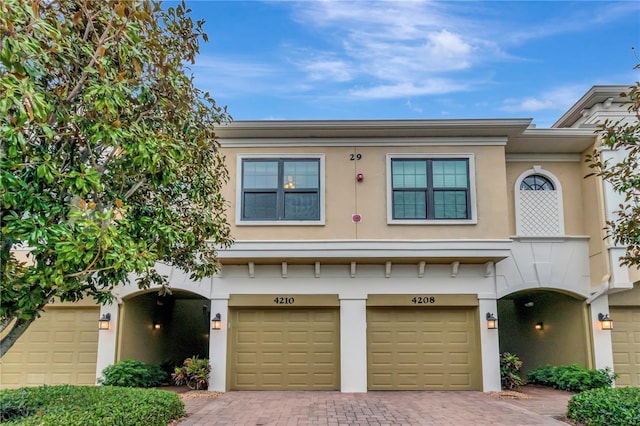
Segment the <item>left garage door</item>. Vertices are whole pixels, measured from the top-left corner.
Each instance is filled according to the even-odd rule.
[[[229,386],[231,390],[339,390],[339,310],[335,308],[289,308],[285,309],[253,308],[236,308],[231,311],[230,350],[230,381]]]
[[[99,308],[47,308],[46,312],[33,323],[1,360],[0,375],[0,388],[14,388],[24,386],[67,384],[82,385],[95,385],[98,335],[97,322],[99,315]]]

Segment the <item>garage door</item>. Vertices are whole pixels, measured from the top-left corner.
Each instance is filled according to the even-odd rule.
[[[46,312],[33,323],[1,360],[0,373],[0,387],[5,388],[12,388],[24,386],[67,384],[84,385],[94,385],[96,378],[96,369],[99,308],[47,308]]]
[[[610,314],[614,321],[614,328],[612,331],[612,337],[614,364],[614,370],[619,376],[616,380],[616,386],[640,386],[640,308],[636,307],[611,307]]]
[[[335,308],[236,308],[231,311],[230,390],[339,390],[339,310]]]
[[[369,307],[367,311],[368,369],[368,388],[372,390],[481,390],[480,346],[479,344],[476,308],[431,308]]]

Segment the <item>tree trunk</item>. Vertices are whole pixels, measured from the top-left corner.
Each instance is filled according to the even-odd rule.
[[[0,358],[2,358],[22,335],[36,318],[34,317],[26,320],[22,319],[18,319],[16,320],[8,333],[0,339]]]

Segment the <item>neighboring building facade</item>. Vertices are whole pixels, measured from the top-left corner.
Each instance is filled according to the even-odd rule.
[[[621,374],[619,385],[638,385],[640,357],[640,301],[639,276],[617,265],[620,248],[604,245],[604,221],[613,214],[614,193],[591,173],[584,159],[598,145],[592,124],[607,114],[624,115],[617,96],[624,86],[596,86],[550,129],[535,129],[527,119],[234,122],[217,130],[231,176],[225,192],[235,245],[219,253],[223,271],[209,279],[194,283],[178,270],[159,266],[175,290],[173,296],[159,297],[155,291],[141,292],[133,285],[117,289],[117,304],[100,307],[100,314],[110,314],[110,329],[96,332],[97,310],[92,327],[97,339],[95,365],[98,377],[103,368],[120,359],[135,358],[149,362],[174,361],[196,354],[209,357],[212,367],[210,390],[322,389],[361,393],[370,390],[500,390],[499,353],[506,350],[521,356],[527,369],[546,364],[578,363],[594,368],[612,367]],[[16,369],[33,369],[18,354],[28,352],[31,330],[17,344],[25,345],[4,356],[0,380],[2,387],[36,383],[41,378],[16,375]],[[613,331],[602,330],[598,314],[610,314],[616,323]],[[210,320],[220,313],[222,328],[211,331]],[[489,316],[498,318],[498,329],[489,328]],[[76,379],[76,383],[95,381],[96,375]]]

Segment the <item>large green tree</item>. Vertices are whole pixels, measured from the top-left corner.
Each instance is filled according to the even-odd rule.
[[[640,267],[640,81],[620,95],[628,102],[629,117],[618,121],[613,122],[608,120],[600,126],[599,131],[601,135],[601,147],[595,150],[592,156],[587,159],[597,175],[609,182],[614,190],[624,195],[624,201],[620,203],[614,213],[614,217],[607,222],[609,236],[616,244],[626,247],[625,255],[620,259],[621,265]],[[613,161],[603,158],[601,148],[623,152],[625,157],[618,161]],[[634,68],[640,69],[640,64]]]
[[[225,108],[218,107],[209,94],[195,88],[189,69],[199,50],[200,40],[207,40],[202,21],[193,22],[184,3],[168,9],[153,1],[69,0],[1,0],[0,7],[0,111],[1,246],[0,330],[4,330],[0,344],[0,356],[5,353],[52,299],[73,301],[90,296],[103,303],[111,300],[111,291],[133,273],[140,288],[168,284],[153,268],[158,261],[186,270],[194,280],[211,275],[217,270],[216,249],[231,244],[221,189],[228,175],[215,138],[214,127],[230,120]],[[30,248],[30,262],[22,263],[13,255],[18,244]]]

